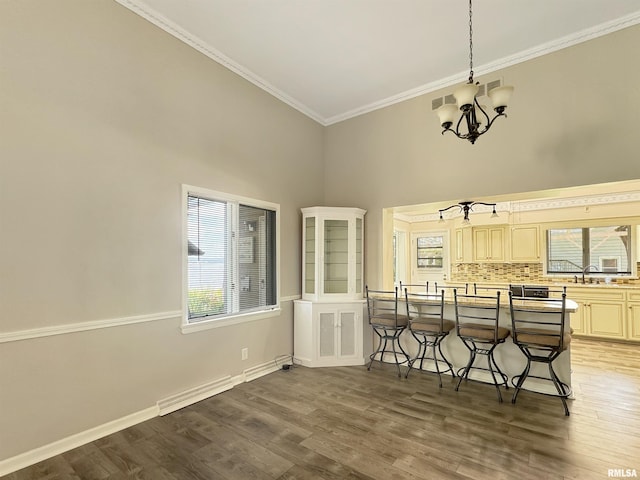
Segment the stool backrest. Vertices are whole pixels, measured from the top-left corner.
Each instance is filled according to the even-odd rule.
[[[476,332],[480,332],[482,337],[494,342],[498,342],[498,327],[500,308],[500,291],[496,291],[495,295],[480,295],[460,294],[454,289],[454,299],[456,323],[456,332],[459,337],[463,338],[466,336],[460,333],[461,328],[468,327],[472,328]]]
[[[506,294],[509,290],[509,287],[501,287],[482,284],[473,283],[473,295],[490,295],[498,291],[503,292],[502,294]],[[471,292],[466,292],[469,293]]]
[[[570,335],[568,325],[566,321],[566,293],[562,292],[560,298],[516,297],[510,291],[509,298],[510,310],[512,325],[512,337],[514,343],[545,350],[556,350],[563,351],[566,346],[567,340]]]
[[[386,320],[386,324],[390,319],[397,328],[398,321],[398,289],[396,286],[393,291],[377,290],[372,290],[365,286],[369,324],[377,324],[376,319]]]
[[[409,320],[409,326],[413,323],[435,323],[439,324],[439,333],[443,333],[444,311],[444,291],[433,294],[428,294],[410,293],[405,289],[405,297],[407,312],[407,316]]]
[[[399,285],[400,294],[401,296],[406,289],[411,293],[423,293],[425,294],[429,293],[429,283],[428,281],[424,283],[420,284],[406,284],[401,281],[400,280]]]
[[[435,288],[435,292],[445,291],[444,292],[450,299],[453,295],[454,290],[457,290],[458,292],[466,294],[469,293],[469,284],[467,283],[461,286],[445,285],[438,284],[438,282],[434,282]]]

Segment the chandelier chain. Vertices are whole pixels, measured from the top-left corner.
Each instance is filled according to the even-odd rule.
[[[472,0],[469,0],[469,59],[470,63],[469,84],[473,83],[473,44],[472,37],[473,33],[472,24]]]

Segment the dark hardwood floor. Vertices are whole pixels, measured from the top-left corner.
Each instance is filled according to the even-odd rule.
[[[569,402],[571,417],[564,416],[560,399],[523,392],[513,406],[507,393],[503,404],[497,403],[494,386],[468,382],[457,393],[449,377],[440,390],[435,375],[415,372],[407,380],[397,378],[394,367],[376,364],[369,373],[364,367],[318,368],[295,367],[289,371],[279,371],[163,417],[153,419],[4,477],[10,480],[43,479],[139,479],[162,480],[187,479],[327,479],[517,479],[608,479],[608,469],[635,469],[640,476],[640,345],[598,342],[574,339],[572,344],[574,400]]]

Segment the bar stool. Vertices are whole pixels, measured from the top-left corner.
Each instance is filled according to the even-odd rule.
[[[465,294],[469,293],[469,285],[470,284],[466,283],[462,286],[442,285],[438,285],[438,282],[434,282],[435,290],[436,293],[440,291],[444,291],[449,299],[452,295],[454,290],[464,291],[464,295]]]
[[[499,387],[503,385],[508,389],[508,378],[502,371],[497,364],[494,357],[494,351],[499,344],[504,343],[510,334],[509,329],[499,326],[500,290],[494,296],[484,295],[460,295],[454,289],[454,298],[456,321],[456,331],[458,336],[469,350],[469,360],[466,366],[462,369],[462,373],[458,372],[459,379],[455,390],[458,390],[463,379],[469,380],[469,374],[472,369],[482,370],[490,372],[498,395],[498,401],[502,403],[502,396]],[[487,358],[487,368],[476,366],[474,364],[478,354],[483,355]],[[496,378],[496,373],[500,379]]]
[[[481,285],[474,282],[473,285],[473,294],[476,295],[481,294],[479,295],[490,294],[491,292],[502,291],[506,293],[510,290],[510,286],[504,287],[491,286],[485,285]],[[467,293],[469,292],[464,292]]]
[[[403,331],[407,328],[408,322],[407,315],[398,315],[398,290],[397,286],[393,291],[371,290],[365,285],[367,304],[368,320],[373,330],[378,337],[378,347],[370,356],[370,361],[366,369],[369,371],[374,360],[383,363],[390,363],[384,361],[384,354],[392,354],[398,369],[398,377],[401,377],[400,365],[405,363],[409,364],[410,360],[409,355],[405,352],[400,343],[399,338]],[[396,345],[404,357],[404,360],[400,361],[398,357],[398,353]],[[389,341],[390,345],[391,350],[389,350]],[[376,355],[380,357],[375,359]]]
[[[401,281],[399,282],[400,296],[406,290],[408,289],[410,293],[420,293],[429,294],[429,282],[427,281],[422,284],[405,284]]]
[[[553,367],[553,361],[557,358],[569,347],[571,340],[570,330],[566,324],[566,294],[563,290],[560,298],[533,298],[515,297],[513,293],[509,294],[513,342],[517,345],[527,358],[527,365],[521,374],[513,377],[511,382],[515,388],[511,403],[515,404],[518,396],[527,378],[533,378],[552,382],[557,393],[533,392],[561,397],[566,417],[570,415],[566,400],[571,394],[571,388],[559,379]],[[531,362],[547,364],[549,372],[549,377],[543,377],[530,375]],[[541,311],[536,305],[544,302],[545,311]]]
[[[441,342],[455,326],[455,322],[443,319],[444,309],[444,292],[429,295],[425,294],[410,293],[405,289],[405,297],[409,322],[409,329],[413,337],[418,341],[419,347],[416,357],[409,362],[409,367],[405,375],[406,379],[415,363],[419,360],[419,369],[423,370],[424,360],[433,360],[439,381],[439,387],[442,388],[441,374],[451,372],[452,377],[455,377],[453,367],[441,350]],[[438,354],[448,367],[441,371],[438,360]],[[427,357],[427,351],[431,347],[431,355]]]

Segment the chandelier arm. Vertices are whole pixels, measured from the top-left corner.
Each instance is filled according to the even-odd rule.
[[[496,206],[496,203],[492,203],[478,202],[473,202],[470,206],[470,208],[476,205],[482,205],[494,207]]]
[[[458,208],[460,213],[462,210],[462,206],[457,204],[455,204],[443,209],[440,209],[439,211],[440,215],[445,212],[453,208]]]
[[[497,118],[502,117],[507,117],[506,113],[497,113],[488,123],[486,128],[483,133],[487,131],[493,124]]]
[[[487,124],[486,125],[485,129],[479,134],[481,134],[485,133],[490,127],[491,123],[492,123],[493,119],[490,118],[488,114],[482,107],[479,103],[477,99],[478,98],[474,98],[475,103],[477,107],[482,113],[486,119]]]
[[[465,118],[466,118],[466,114],[463,112],[458,121],[456,125],[455,132],[456,135],[460,138],[464,138],[460,133],[460,125],[464,117]]]

